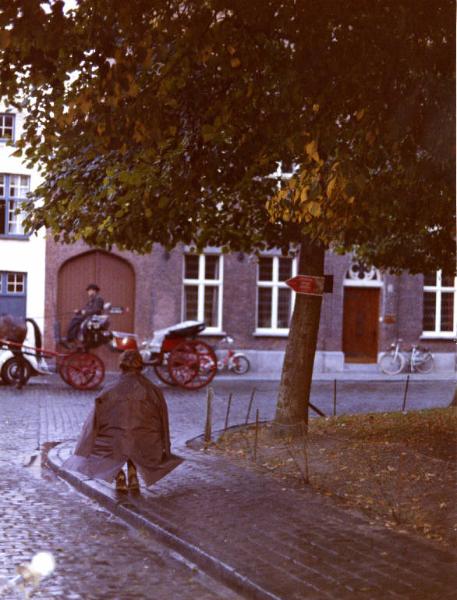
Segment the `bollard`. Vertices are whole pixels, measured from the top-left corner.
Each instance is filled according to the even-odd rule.
[[[254,449],[254,462],[258,461],[257,460],[257,449],[258,441],[259,421],[259,409],[256,409],[256,415],[255,430]]]
[[[245,424],[248,424],[251,410],[254,398],[256,392],[256,388],[254,387],[251,393],[250,401],[248,407],[247,416],[246,414]]]
[[[402,408],[402,412],[405,412],[406,402],[408,390],[409,383],[410,377],[411,376],[407,375],[406,381],[404,394]]]
[[[211,442],[212,434],[212,403],[214,396],[214,390],[210,385],[207,392],[207,408],[205,428],[204,436],[205,448]]]
[[[335,418],[336,414],[337,394],[337,381],[335,378],[334,382],[333,391],[333,415]]]
[[[232,398],[233,394],[231,392],[229,395],[227,407],[226,416],[225,420],[224,431],[226,431],[228,427],[229,417],[231,406]]]

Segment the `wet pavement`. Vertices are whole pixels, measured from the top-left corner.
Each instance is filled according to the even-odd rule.
[[[118,498],[110,486],[83,481],[105,499],[105,506],[115,514],[133,515],[134,530],[40,466],[40,451],[57,442],[65,442],[52,451],[58,463],[59,453],[68,452],[96,394],[72,390],[56,378],[33,380],[20,392],[0,385],[0,470],[2,495],[0,499],[0,576],[13,576],[15,565],[29,559],[37,550],[50,550],[56,555],[57,569],[33,597],[130,599],[135,598],[321,598],[454,598],[457,581],[452,577],[454,556],[416,537],[396,534],[372,525],[359,514],[343,510],[310,492],[282,489],[280,484],[185,447],[185,441],[203,432],[206,406],[206,390],[196,393],[168,389],[167,394],[174,447],[187,458],[186,462],[158,485],[136,497]],[[216,381],[212,423],[215,429],[252,419],[258,407],[262,419],[273,417],[277,382]],[[395,381],[379,388],[379,382],[359,386],[353,382],[338,382],[337,412],[388,410],[402,402],[404,382]],[[447,406],[452,398],[453,382],[433,381],[424,386],[410,387],[408,399],[410,409],[428,405]],[[315,382],[312,400],[329,413],[333,408],[333,382]],[[209,571],[228,583],[250,583],[239,596],[186,562],[191,561],[203,568],[213,556]],[[181,554],[170,553],[157,539],[171,544]],[[231,411],[227,418],[227,398],[233,393]],[[151,522],[163,535],[152,537]],[[249,403],[254,386],[256,390],[249,415]]]
[[[0,387],[0,578],[14,578],[16,565],[29,561],[36,552],[45,550],[52,552],[56,560],[56,570],[49,578],[44,580],[32,597],[39,599],[61,598],[67,600],[124,600],[149,598],[184,599],[234,599],[240,597],[203,573],[191,563],[154,540],[147,531],[134,529],[100,508],[98,504],[77,493],[74,489],[41,464],[42,453],[37,449],[47,450],[46,442],[57,437],[74,434],[88,407],[89,397],[70,391],[67,395],[37,389],[33,384],[21,391]],[[11,600],[25,596],[10,590],[0,597]]]

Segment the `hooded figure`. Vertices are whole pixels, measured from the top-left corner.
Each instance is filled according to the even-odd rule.
[[[116,490],[125,492],[127,488],[123,466],[128,463],[128,489],[139,489],[136,471],[137,467],[147,486],[153,484],[179,465],[184,460],[171,454],[167,404],[161,390],[140,373],[143,367],[141,355],[135,350],[128,350],[121,355],[119,366],[122,372],[116,383],[106,388],[95,400],[95,405],[86,420],[72,456],[62,465],[67,469],[77,471],[90,477],[104,480],[110,482],[116,477]]]

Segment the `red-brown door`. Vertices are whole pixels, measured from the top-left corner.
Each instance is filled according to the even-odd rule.
[[[110,329],[128,332],[134,332],[135,273],[128,262],[110,253],[99,251],[92,251],[74,257],[63,264],[58,274],[57,313],[57,319],[60,323],[62,335],[65,334],[74,309],[82,308],[87,300],[86,286],[90,283],[96,283],[100,288],[100,292],[105,302],[109,302],[114,306],[121,306],[125,309],[123,314],[110,314]],[[116,367],[118,359],[117,355],[105,347],[95,351],[103,360],[107,369],[111,370]]]
[[[343,350],[346,362],[372,363],[377,361],[378,343],[379,301],[379,288],[350,287],[346,287],[344,291],[344,314],[343,337]]]

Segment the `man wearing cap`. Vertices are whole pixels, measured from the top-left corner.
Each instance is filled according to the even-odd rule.
[[[143,364],[141,355],[135,350],[127,350],[121,356],[119,364],[121,373],[117,381],[101,393],[95,400],[95,404],[84,425],[72,456],[63,464],[64,468],[77,471],[90,477],[101,479],[109,482],[116,479],[116,491],[139,490],[137,468],[147,486],[151,485],[166,475],[181,463],[182,459],[171,454],[167,404],[161,390],[142,374]],[[128,481],[122,468],[126,463]]]
[[[80,330],[81,325],[86,318],[95,315],[99,315],[103,313],[104,302],[103,298],[99,295],[100,289],[95,283],[92,283],[87,286],[86,290],[88,295],[88,300],[85,306],[81,309],[75,311],[75,315],[71,320],[68,328],[66,341],[70,344],[75,341]]]

